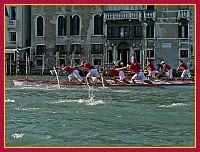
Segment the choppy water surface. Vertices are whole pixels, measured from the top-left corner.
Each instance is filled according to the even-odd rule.
[[[28,86],[14,87],[10,78],[6,77],[6,98],[5,102],[6,108],[6,146],[34,146],[38,147],[43,146],[62,146],[66,147],[73,146],[104,146],[108,147],[113,146],[129,146],[133,147],[140,146],[194,146],[194,86],[169,86],[164,88],[152,87],[98,87],[88,88],[88,86],[61,86],[61,90],[54,86]]]

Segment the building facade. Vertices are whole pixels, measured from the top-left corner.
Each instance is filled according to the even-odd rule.
[[[5,69],[6,74],[18,74],[20,70],[21,71],[25,72],[25,67],[27,66],[28,68],[28,61],[27,57],[30,53],[31,49],[31,25],[30,27],[31,19],[31,14],[30,9],[31,11],[31,6],[10,5],[6,5],[5,10],[6,14],[5,21],[5,65],[6,71]]]
[[[29,52],[26,56],[32,64],[25,64],[33,68],[33,73],[42,73],[47,72],[54,67],[60,66],[62,64],[72,65],[75,63],[79,64],[83,60],[87,60],[96,66],[100,66],[104,67],[114,65],[119,62],[121,66],[125,66],[133,57],[144,67],[146,64],[147,59],[154,59],[154,63],[157,64],[164,60],[174,68],[178,68],[178,60],[183,59],[193,71],[194,69],[195,37],[195,5],[51,5],[47,6],[43,5],[32,5],[30,10],[31,14],[31,20],[30,24],[31,32],[31,48]],[[26,37],[21,35],[23,40]]]

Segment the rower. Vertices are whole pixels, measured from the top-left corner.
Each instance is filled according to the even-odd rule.
[[[146,78],[143,71],[142,70],[141,66],[136,62],[132,63],[128,63],[127,67],[129,68],[131,73],[134,74],[132,78],[131,79],[134,84],[136,84],[135,80],[138,79],[140,79],[147,83],[152,84],[152,82]]]
[[[84,81],[82,77],[80,75],[78,70],[73,67],[69,66],[63,66],[65,65],[61,66],[60,68],[62,71],[66,71],[68,75],[68,79],[70,83],[73,77],[74,78],[75,77],[79,82],[84,83]]]
[[[78,66],[81,67],[89,72],[87,74],[86,76],[86,80],[87,84],[92,84],[90,82],[90,78],[94,76],[96,77],[95,83],[97,81],[97,77],[99,79],[101,79],[100,75],[96,68],[90,64],[89,65],[88,61],[85,60],[80,63],[82,64]],[[103,80],[102,81],[103,83]]]
[[[170,65],[165,63],[163,60],[161,63],[163,66],[163,70],[162,68],[163,71],[167,77],[168,78],[172,78],[173,77],[172,73],[172,69]]]
[[[148,77],[151,78],[155,78],[156,71],[153,63],[153,60],[149,59],[147,61],[147,65],[145,69],[147,69],[148,73]]]
[[[114,78],[112,79],[116,82],[114,83],[118,83],[117,79],[118,79],[122,82],[127,83],[125,84],[129,84],[129,83],[128,79],[127,81],[123,70],[125,68],[119,68],[115,67],[117,68],[111,68],[108,70],[107,71],[108,76]]]
[[[182,71],[182,72],[181,76],[182,80],[187,76],[190,78],[191,78],[191,74],[189,69],[185,63],[184,64],[183,60],[179,60],[179,67],[177,68],[177,72],[180,68]]]

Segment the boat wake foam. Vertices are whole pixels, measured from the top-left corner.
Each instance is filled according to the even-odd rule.
[[[162,108],[164,107],[165,108],[175,107],[180,106],[186,106],[188,104],[180,103],[174,103],[170,105],[165,105],[157,106]]]
[[[54,102],[55,104],[66,103],[72,103],[73,102],[82,104],[91,105],[92,106],[100,104],[104,104],[104,101],[103,100],[89,99],[76,99],[78,100],[64,99],[65,100],[61,99],[63,100],[59,99],[61,100]]]

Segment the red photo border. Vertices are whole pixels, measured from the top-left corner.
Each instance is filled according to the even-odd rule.
[[[131,0],[133,1],[127,0],[114,0],[116,1],[110,0],[83,0],[85,1],[79,0],[67,0],[69,1],[63,0],[58,1],[54,0],[29,0],[31,1],[22,0],[14,1],[10,0],[6,0],[8,1],[1,2],[0,11],[1,18],[0,19],[1,22],[0,27],[0,33],[2,33],[0,39],[1,39],[1,43],[0,47],[2,51],[0,53],[1,58],[0,63],[0,72],[1,76],[0,83],[0,89],[2,90],[0,93],[0,100],[1,98],[0,107],[0,143],[0,152],[36,152],[47,152],[60,151],[77,152],[81,151],[85,152],[100,151],[109,152],[113,151],[118,152],[133,152],[131,151],[138,152],[142,151],[147,152],[160,152],[158,151],[167,152],[199,152],[200,150],[199,142],[200,136],[199,132],[200,130],[198,118],[199,114],[200,103],[198,103],[200,86],[198,86],[199,80],[200,82],[199,77],[195,71],[196,81],[195,89],[196,109],[196,139],[195,144],[196,142],[196,147],[194,148],[188,148],[190,147],[185,148],[179,147],[181,148],[158,148],[151,148],[147,147],[139,148],[103,148],[51,148],[13,148],[3,147],[5,146],[4,135],[4,121],[5,116],[4,113],[5,109],[4,105],[5,95],[5,80],[4,69],[5,71],[4,64],[4,33],[4,21],[5,17],[4,12],[4,4],[91,4],[128,4],[182,4],[196,4],[196,45],[195,63],[196,67],[195,70],[198,71],[198,63],[200,63],[198,56],[200,55],[198,42],[199,38],[198,34],[200,31],[199,29],[200,21],[199,17],[200,11],[199,12],[200,5],[198,1],[192,0],[167,0],[169,1],[163,0]]]

